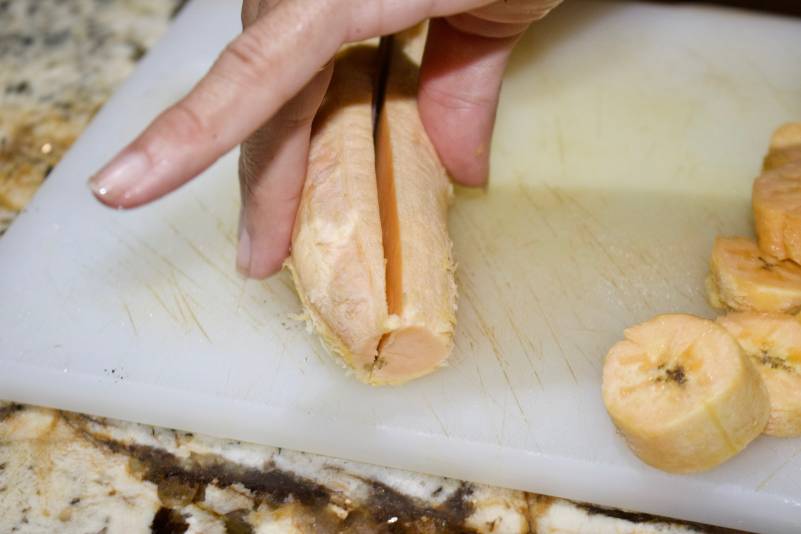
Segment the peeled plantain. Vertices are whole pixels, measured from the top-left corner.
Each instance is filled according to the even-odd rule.
[[[418,43],[399,41],[392,53],[384,101],[375,138],[373,137],[372,108],[377,56],[377,48],[364,45],[344,49],[336,59],[333,78],[313,130],[307,176],[293,233],[291,258],[287,262],[306,313],[325,345],[345,363],[359,380],[377,385],[398,384],[428,374],[443,364],[451,350],[455,323],[456,291],[451,245],[447,230],[447,209],[451,191],[450,182],[420,121],[416,103]]]

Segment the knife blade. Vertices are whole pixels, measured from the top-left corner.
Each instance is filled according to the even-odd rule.
[[[393,35],[387,35],[380,38],[377,56],[377,65],[375,82],[374,86],[372,107],[373,115],[373,132],[375,136],[377,130],[380,114],[383,106],[388,75],[390,67],[393,45]]]

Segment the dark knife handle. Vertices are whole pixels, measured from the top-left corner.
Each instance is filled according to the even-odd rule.
[[[801,16],[801,0],[764,0],[760,1],[752,0],[715,0],[693,1],[669,0],[650,0],[657,3],[677,5],[715,5],[742,8],[757,11],[796,16]]]

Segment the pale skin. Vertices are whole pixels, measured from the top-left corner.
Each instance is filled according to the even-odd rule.
[[[244,0],[242,10],[243,32],[225,48],[209,71],[185,97],[166,110],[89,181],[96,198],[110,207],[128,209],[152,202],[188,182],[237,145],[242,144],[239,171],[242,198],[236,268],[245,276],[262,279],[278,271],[289,252],[291,231],[305,175],[311,125],[331,77],[333,54],[346,43],[398,32],[428,18],[433,19],[421,69],[418,103],[421,119],[445,167],[456,182],[470,186],[484,186],[488,176],[490,143],[503,73],[513,47],[530,24],[546,15],[560,0]]]

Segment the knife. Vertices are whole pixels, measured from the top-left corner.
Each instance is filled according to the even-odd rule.
[[[386,85],[390,67],[393,45],[393,35],[387,35],[380,38],[377,56],[377,72],[374,85],[372,106],[373,116],[373,133],[375,137],[377,129],[380,115],[384,104]]]

